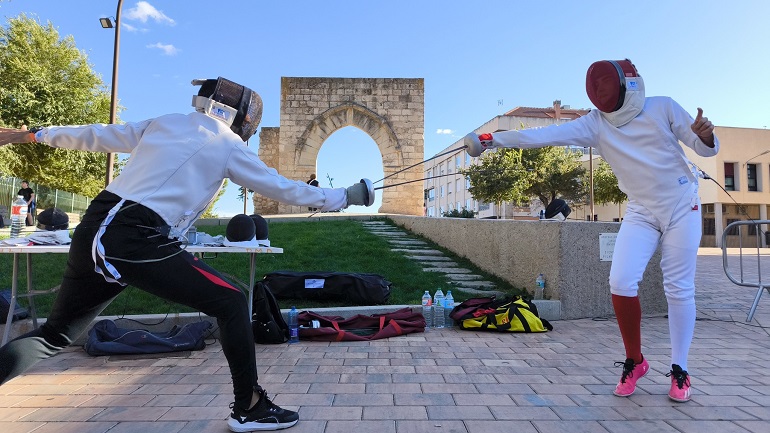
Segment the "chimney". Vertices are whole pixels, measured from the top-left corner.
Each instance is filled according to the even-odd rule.
[[[554,100],[553,103],[553,108],[555,113],[554,118],[556,120],[560,120],[561,118],[561,101],[559,100]]]

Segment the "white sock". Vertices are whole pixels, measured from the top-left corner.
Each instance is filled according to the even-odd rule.
[[[694,302],[686,304],[668,303],[668,315],[670,338],[672,354],[671,353],[672,364],[677,364],[685,371],[689,370],[687,364],[689,349],[693,338],[696,319],[696,307]]]

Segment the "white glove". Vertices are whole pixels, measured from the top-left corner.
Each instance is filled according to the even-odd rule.
[[[351,205],[357,205],[370,206],[373,204],[375,196],[374,190],[371,181],[365,178],[360,180],[360,182],[353,185],[346,189],[347,207]]]
[[[472,157],[478,157],[487,149],[494,147],[492,134],[488,133],[478,135],[474,133],[470,133],[465,136],[464,141],[466,148],[466,152]]]

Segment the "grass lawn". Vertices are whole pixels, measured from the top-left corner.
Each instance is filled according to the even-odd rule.
[[[425,290],[429,290],[432,295],[439,286],[444,292],[451,287],[442,273],[423,272],[420,264],[404,257],[401,253],[392,252],[387,241],[366,231],[360,221],[350,220],[329,220],[325,221],[291,222],[269,222],[269,238],[272,245],[284,249],[284,254],[266,254],[257,256],[256,279],[260,279],[267,273],[278,271],[294,271],[298,272],[325,271],[379,274],[392,283],[389,305],[418,305]],[[184,306],[167,302],[133,287],[128,286],[102,314],[109,315],[161,314],[194,311]],[[36,289],[53,287],[59,284],[66,264],[66,255],[62,254],[33,255],[34,267],[33,283]],[[215,258],[206,260],[211,266],[244,282],[248,282],[249,268],[247,254],[220,254]],[[497,284],[499,290],[515,295],[524,293],[501,279],[483,272],[467,260],[456,256],[425,239],[421,238],[465,267]],[[299,309],[346,306],[344,301],[317,302],[304,300],[278,300],[282,309],[294,305]],[[12,254],[0,254],[0,289],[10,288],[12,271]],[[35,297],[38,315],[45,318],[48,313],[55,295],[43,295]],[[214,235],[224,234],[225,226],[202,226],[198,231]],[[23,260],[20,260],[20,287],[26,287],[26,273]],[[469,296],[458,291],[452,291],[456,301],[466,300]],[[392,225],[388,219],[382,220]]]

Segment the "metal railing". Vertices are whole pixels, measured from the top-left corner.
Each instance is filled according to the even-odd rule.
[[[92,199],[81,195],[52,188],[30,181],[29,184],[35,193],[36,205],[38,211],[53,207],[57,207],[65,212],[76,214],[82,216]],[[4,211],[3,217],[8,219],[12,201],[16,198],[21,185],[22,179],[8,176],[0,176],[0,206]]]
[[[770,255],[760,253],[763,249],[763,236],[765,236],[767,224],[770,224],[770,220],[753,220],[751,221],[739,221],[729,224],[725,229],[722,235],[722,247],[723,265],[724,271],[728,279],[737,285],[747,287],[755,287],[758,289],[746,321],[750,322],[753,318],[760,299],[765,289],[770,290],[770,281],[763,280],[762,272],[763,256],[765,264],[770,263]],[[744,249],[742,228],[745,226],[754,226],[754,231],[755,245],[745,247],[747,248],[756,248],[756,254],[750,255],[755,257],[756,263],[756,275],[746,275],[749,269],[744,269]],[[739,243],[738,250],[738,265],[739,275],[737,278],[731,273],[730,266],[728,262],[727,239],[727,235],[733,235],[737,231]]]

